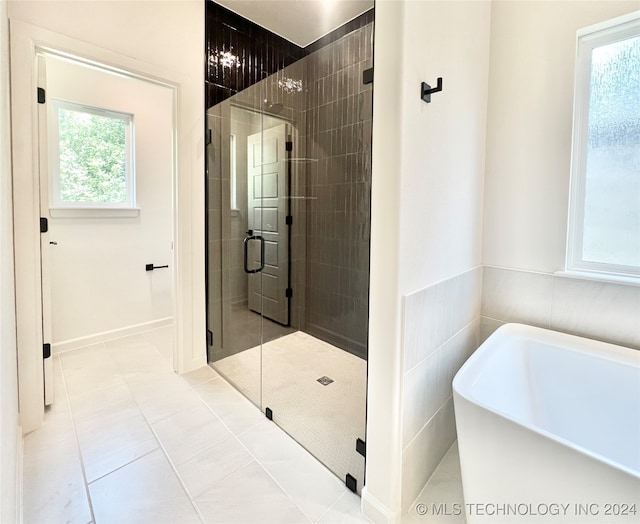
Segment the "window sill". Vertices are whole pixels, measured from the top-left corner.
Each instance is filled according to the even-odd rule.
[[[562,277],[573,278],[608,283],[612,283],[625,285],[640,286],[640,277],[626,276],[583,271],[567,270],[554,272],[554,275]]]
[[[139,216],[140,212],[140,208],[110,208],[106,207],[102,208],[97,207],[95,208],[50,208],[50,214],[52,218],[130,218]]]

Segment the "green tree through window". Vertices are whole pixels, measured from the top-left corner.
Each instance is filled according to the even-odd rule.
[[[58,107],[59,142],[59,197],[62,202],[99,203],[127,203],[127,149],[126,130],[128,123],[125,119],[100,115]]]

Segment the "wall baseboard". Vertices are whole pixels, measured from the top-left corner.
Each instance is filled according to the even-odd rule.
[[[376,524],[393,524],[401,521],[401,512],[393,512],[389,509],[373,496],[369,494],[366,486],[364,486],[362,490],[361,499],[361,510],[363,515]]]
[[[300,330],[322,340],[358,357],[366,360],[367,356],[367,345],[313,323],[307,322],[304,329]]]
[[[118,338],[137,333],[151,330],[167,326],[173,324],[173,316],[151,321],[91,335],[52,344],[52,353],[59,353],[102,342],[113,339]]]

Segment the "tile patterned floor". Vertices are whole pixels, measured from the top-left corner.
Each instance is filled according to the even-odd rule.
[[[53,356],[55,371],[55,404],[48,410],[42,427],[24,438],[24,523],[128,524],[133,523],[305,523],[357,523],[368,522],[360,513],[360,499],[346,489],[341,481],[269,420],[245,398],[207,366],[180,377],[171,371],[168,327]]]

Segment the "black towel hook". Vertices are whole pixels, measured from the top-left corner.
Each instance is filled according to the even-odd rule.
[[[426,82],[422,82],[421,87],[421,99],[427,103],[431,103],[431,94],[442,91],[442,86],[443,82],[440,76],[437,80],[437,87],[433,88],[428,84]]]

